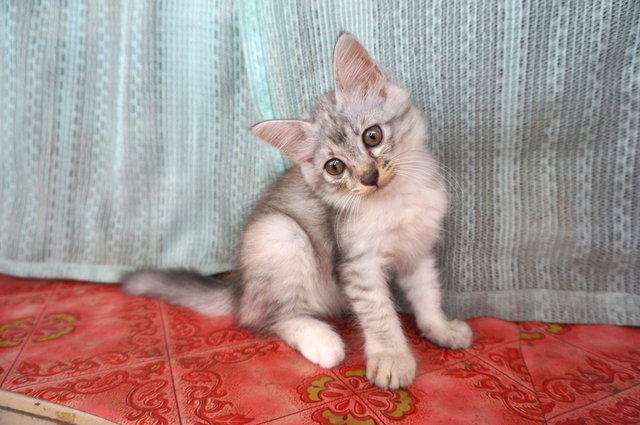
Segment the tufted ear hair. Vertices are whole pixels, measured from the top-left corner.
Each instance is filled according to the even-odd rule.
[[[384,73],[362,44],[353,36],[347,33],[342,33],[337,40],[334,48],[333,67],[336,98],[339,106],[346,106],[359,109],[374,106],[382,101],[387,95],[387,86],[391,83]]]
[[[314,147],[309,137],[310,129],[309,123],[301,120],[271,120],[261,122],[253,126],[251,130],[256,136],[272,145],[286,155],[292,160],[297,163],[308,161],[313,156]]]

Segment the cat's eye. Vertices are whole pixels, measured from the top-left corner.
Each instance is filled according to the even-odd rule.
[[[325,163],[324,168],[330,175],[334,175],[335,176],[339,175],[343,173],[345,168],[345,164],[340,160],[335,158],[331,159]]]
[[[368,128],[364,131],[362,135],[362,139],[365,145],[369,147],[374,147],[378,145],[382,142],[383,138],[382,130],[379,125],[375,125]]]

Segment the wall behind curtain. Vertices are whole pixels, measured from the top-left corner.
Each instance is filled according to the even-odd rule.
[[[331,54],[336,35],[343,29],[357,35],[399,84],[409,88],[431,124],[427,142],[446,170],[453,203],[439,251],[449,313],[464,317],[487,315],[510,319],[640,324],[640,220],[638,148],[640,129],[640,5],[633,0],[583,1],[354,1],[149,1],[2,1],[0,12],[0,272],[18,275],[116,281],[121,272],[135,267],[188,266],[207,273],[231,269],[242,223],[262,190],[288,165],[277,152],[254,138],[247,129],[261,119],[294,117],[306,111],[320,94],[331,89]]]

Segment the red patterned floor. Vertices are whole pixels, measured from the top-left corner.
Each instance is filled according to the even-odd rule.
[[[360,334],[345,320],[335,324],[351,349],[346,361],[339,367],[328,371],[309,363],[278,339],[258,336],[233,326],[232,318],[209,318],[153,300],[131,297],[118,293],[118,286],[56,281],[30,280],[0,276],[0,387],[78,408],[123,424],[337,424],[360,425],[387,424],[515,424],[544,423],[560,425],[618,424],[640,424],[640,329],[597,325],[585,326],[536,323],[515,323],[486,318],[469,321],[475,332],[474,346],[467,351],[452,351],[436,348],[419,337],[409,316],[404,318],[405,328],[419,363],[418,377],[410,388],[390,392],[372,387],[364,378]]]

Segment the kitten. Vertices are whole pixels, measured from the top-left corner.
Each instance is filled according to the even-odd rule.
[[[345,358],[345,347],[339,335],[322,318],[353,312],[365,334],[366,377],[378,387],[393,389],[409,385],[415,377],[416,362],[408,346],[391,298],[388,282],[393,279],[404,292],[415,314],[418,327],[426,338],[443,348],[460,349],[469,347],[472,337],[471,329],[462,321],[448,321],[441,308],[441,293],[433,250],[447,205],[447,197],[439,167],[425,147],[426,129],[421,115],[406,91],[393,84],[360,43],[351,34],[343,33],[336,41],[333,64],[335,90],[322,97],[309,115],[296,120],[275,120],[258,123],[252,129],[254,134],[279,149],[295,163],[262,197],[245,227],[238,256],[239,278],[234,283],[178,271],[139,271],[124,277],[124,291],[136,295],[156,296],[207,314],[237,314],[241,325],[257,331],[275,333],[309,360],[325,368],[337,366]]]

